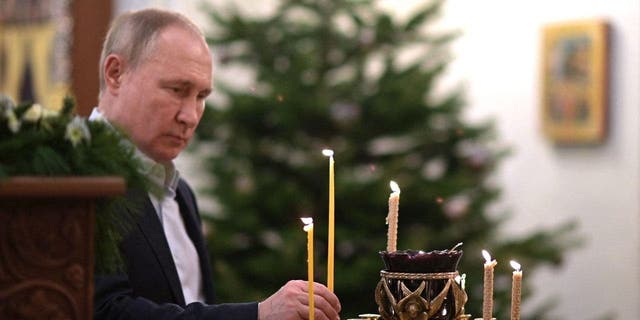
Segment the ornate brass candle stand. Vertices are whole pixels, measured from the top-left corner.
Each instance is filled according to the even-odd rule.
[[[464,309],[467,299],[467,295],[463,287],[455,280],[458,275],[457,264],[463,252],[457,250],[424,252],[420,251],[406,250],[408,251],[384,252],[380,253],[385,263],[386,270],[380,271],[381,278],[375,290],[375,299],[382,319],[387,320],[453,320],[470,319],[471,315],[466,315]]]

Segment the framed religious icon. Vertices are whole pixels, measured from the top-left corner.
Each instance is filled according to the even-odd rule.
[[[606,22],[601,20],[588,20],[572,22],[551,24],[544,27],[542,37],[541,90],[541,108],[543,131],[555,144],[595,144],[605,141],[607,127],[608,79],[608,27]]]
[[[62,104],[63,97],[69,92],[71,81],[71,58],[70,51],[72,35],[72,20],[69,1],[54,0],[6,1],[0,0],[0,92],[7,95],[17,102],[34,102],[53,109],[58,109]]]
[[[63,97],[71,93],[76,100],[77,112],[88,117],[95,103],[98,92],[98,63],[103,39],[110,21],[112,1],[29,0],[0,0],[0,94],[6,95],[16,102],[33,102],[54,110],[59,109],[62,105]]]

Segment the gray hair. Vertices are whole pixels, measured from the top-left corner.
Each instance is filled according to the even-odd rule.
[[[183,15],[179,13],[165,10],[151,8],[137,11],[127,12],[119,16],[112,22],[103,44],[99,65],[100,96],[106,86],[104,78],[104,63],[107,56],[111,54],[119,54],[127,63],[128,67],[134,69],[142,63],[153,50],[155,44],[155,40],[161,31],[170,26],[177,26],[182,27],[204,37],[203,32],[193,22]]]

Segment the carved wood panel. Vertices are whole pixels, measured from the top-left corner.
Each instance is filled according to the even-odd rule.
[[[90,319],[92,312],[93,286],[93,235],[94,215],[93,200],[65,198],[59,199],[35,198],[0,198],[0,319]]]

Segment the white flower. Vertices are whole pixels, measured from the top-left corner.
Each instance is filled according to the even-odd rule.
[[[55,110],[47,108],[42,108],[42,117],[43,119],[52,118],[59,116],[59,112]]]
[[[65,138],[69,140],[75,148],[79,142],[83,140],[90,141],[91,137],[89,129],[84,119],[76,115],[72,121],[68,123],[66,129]]]
[[[7,108],[6,110],[5,108],[5,116],[7,119],[7,125],[11,132],[16,133],[20,130],[21,124],[21,123],[17,118],[15,114],[12,109]]]
[[[23,119],[29,122],[37,122],[42,117],[43,113],[43,107],[39,104],[32,104],[30,108],[27,110],[23,116]]]
[[[0,93],[0,111],[3,111],[7,109],[14,109],[15,105],[14,101],[7,95],[2,93]]]

